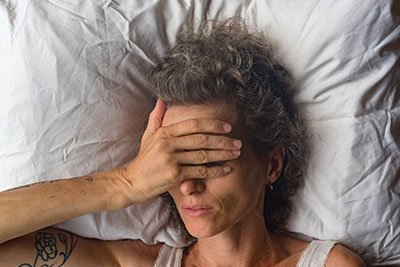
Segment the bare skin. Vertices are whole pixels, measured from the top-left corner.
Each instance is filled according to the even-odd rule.
[[[142,267],[152,267],[161,247],[161,244],[150,246],[138,240],[105,241],[92,239],[83,238],[58,229],[50,228],[46,228],[41,230],[19,238],[6,242],[0,246],[0,266],[19,266],[23,267],[32,266],[40,266],[45,263],[51,266],[75,267],[79,266],[90,267],[97,267],[101,266],[108,267],[119,266]],[[274,264],[261,263],[253,266],[271,266],[282,267],[295,266],[300,257],[302,251],[309,243],[284,235],[278,235],[274,237],[276,248],[281,248],[282,252]],[[356,254],[342,245],[336,245],[330,253],[326,267],[352,267],[365,266]],[[37,241],[36,237],[40,233],[53,234],[57,239],[57,254],[53,259],[49,258],[46,261],[41,258],[39,251],[35,245]],[[65,250],[65,246],[57,237],[58,233],[67,236],[68,241],[73,240],[77,242],[70,254],[66,259],[62,254]],[[204,266],[195,261],[190,262],[192,256],[194,256],[194,247],[188,247],[184,253],[183,266]],[[245,265],[233,265],[236,266],[247,266]]]
[[[93,239],[87,239],[74,235],[62,230],[51,228],[46,228],[41,230],[13,240],[6,242],[0,246],[0,266],[7,266],[36,267],[46,265],[56,267],[60,266],[67,267],[75,267],[79,266],[90,267],[97,267],[102,266],[106,267],[121,266],[152,266],[155,258],[160,248],[160,245],[149,246],[140,241],[131,240],[113,241],[105,241]],[[56,240],[55,246],[48,245],[46,249],[49,253],[46,254],[42,248],[37,246],[38,240],[40,234],[46,234],[48,238]],[[68,246],[60,240],[59,235],[65,236],[67,241]]]
[[[111,192],[122,195],[121,199],[116,198],[105,206],[114,208],[142,201],[168,190],[172,196],[188,231],[197,238],[197,242],[185,250],[182,266],[295,266],[308,243],[284,234],[273,234],[268,231],[263,220],[262,208],[266,184],[274,182],[278,178],[281,171],[284,151],[280,146],[264,158],[259,158],[247,144],[245,133],[236,130],[226,132],[231,138],[222,139],[216,134],[204,136],[204,128],[201,135],[191,132],[196,139],[195,143],[183,140],[189,136],[186,132],[174,132],[174,137],[186,137],[183,139],[171,138],[167,141],[158,138],[156,133],[196,118],[196,122],[226,121],[238,129],[235,119],[230,117],[223,109],[205,105],[185,107],[179,106],[169,108],[167,112],[159,107],[150,119],[149,126],[144,137],[139,155],[127,168],[119,171],[121,175],[102,174],[93,178],[97,182],[102,177],[122,177],[128,187],[124,193],[116,183]],[[138,240],[120,241],[104,241],[81,238],[60,230],[47,228],[7,242],[0,246],[0,266],[5,264],[24,267],[42,263],[55,266],[152,266],[158,254],[161,244],[150,246]],[[331,267],[364,266],[360,258],[342,245],[336,245],[330,254],[326,266]],[[187,211],[186,206],[196,204],[207,205],[212,211],[204,216],[191,216]],[[170,180],[159,180],[160,170],[149,170],[148,162],[165,167],[160,172],[169,174]],[[204,164],[209,162],[226,162],[224,163],[198,169],[192,164]],[[49,225],[50,218],[34,224],[34,228]],[[33,187],[40,191],[41,185],[19,190],[25,190],[23,195],[29,194]],[[232,142],[238,139],[243,140],[240,151]],[[74,211],[67,211],[68,216],[75,215]],[[158,162],[154,155],[163,155]],[[100,181],[94,188],[103,188]],[[82,210],[93,209],[93,204],[88,208],[83,206]],[[201,152],[196,152],[199,146],[205,149]],[[104,203],[100,202],[99,209],[104,209]],[[223,167],[228,167],[228,174],[223,171]],[[42,251],[43,246],[47,246],[46,254]],[[54,184],[45,184],[53,190]],[[21,236],[13,227],[7,226],[9,228]],[[44,239],[55,242],[42,243]],[[87,177],[77,179],[84,182]],[[181,163],[169,165],[172,161]],[[92,196],[93,192],[88,190],[88,195]],[[134,197],[126,198],[134,192]],[[61,193],[55,190],[56,197]],[[178,179],[173,177],[184,174]],[[105,190],[98,190],[103,195]],[[147,177],[155,177],[148,181]],[[97,194],[93,198],[101,196]]]
[[[197,238],[197,242],[186,250],[183,260],[183,266],[296,266],[302,252],[309,243],[283,234],[273,234],[266,228],[263,216],[263,210],[265,186],[276,181],[282,171],[284,152],[283,147],[278,147],[269,154],[264,157],[257,155],[249,144],[245,132],[229,111],[229,107],[212,104],[187,107],[181,106],[171,107],[166,113],[163,123],[167,125],[193,117],[214,118],[230,122],[237,130],[233,130],[229,135],[244,141],[240,157],[226,163],[232,168],[232,172],[223,177],[208,179],[196,179],[186,180],[169,191],[173,198],[184,223],[190,234]],[[353,252],[338,244],[329,257],[332,266],[363,266],[361,261]],[[192,216],[185,211],[185,205],[201,204],[212,207],[212,212],[208,215],[200,217]],[[338,260],[337,254],[346,254],[346,260],[342,261]]]
[[[240,150],[235,145],[235,140],[226,136],[231,130],[232,126],[222,121],[206,119],[196,119],[183,121],[177,124],[161,127],[161,122],[166,109],[164,103],[159,101],[150,116],[148,125],[142,139],[140,151],[138,155],[128,166],[109,171],[97,173],[72,179],[63,179],[43,182],[3,192],[0,192],[0,233],[0,244],[12,239],[46,227],[84,214],[107,210],[114,210],[122,208],[154,198],[187,179],[198,178],[211,178],[225,175],[231,171],[223,165],[217,166],[206,166],[205,164],[216,161],[226,161],[239,157],[234,151]],[[206,149],[210,153],[210,157],[199,159],[197,155]],[[11,225],[10,218],[18,218]]]

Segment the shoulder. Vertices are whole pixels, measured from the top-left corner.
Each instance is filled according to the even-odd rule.
[[[339,244],[336,244],[333,248],[329,255],[326,263],[326,267],[364,267],[366,266],[362,259],[355,253],[351,250],[343,245]]]

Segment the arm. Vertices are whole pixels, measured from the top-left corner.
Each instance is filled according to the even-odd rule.
[[[223,176],[229,173],[230,169],[226,170],[223,164],[210,166],[204,165],[211,162],[222,162],[236,158],[240,155],[231,152],[239,149],[233,145],[232,139],[225,135],[231,130],[225,128],[226,124],[220,121],[205,119],[190,120],[161,128],[162,117],[165,112],[165,105],[159,101],[150,116],[148,125],[142,139],[141,146],[138,156],[126,167],[76,178],[44,182],[0,193],[0,243],[26,234],[83,214],[107,210],[113,210],[121,208],[153,198],[167,191],[187,179],[200,178],[209,178]]]
[[[119,179],[119,170],[70,179],[49,181],[27,186],[13,190],[0,193],[0,230],[0,243],[30,233],[34,231],[59,222],[88,213],[92,213],[104,210],[111,210],[127,206],[129,203],[126,195],[128,190],[120,190],[127,187],[123,179]]]
[[[62,230],[51,228],[46,228],[41,230],[7,242],[0,246],[0,266],[30,267],[45,266],[51,266],[56,267],[61,266],[65,267],[72,266],[83,266],[88,267],[93,266],[151,266],[154,261],[159,250],[160,245],[149,246],[140,241],[129,240],[123,241],[104,241],[100,240],[83,238]]]

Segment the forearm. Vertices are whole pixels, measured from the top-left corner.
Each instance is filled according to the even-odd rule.
[[[0,245],[0,266],[61,266],[65,267],[72,266],[83,266],[87,267],[96,266],[119,266],[110,249],[107,242],[93,239],[82,238],[68,232],[52,228],[46,228],[19,238],[14,239]]]
[[[214,178],[227,175],[232,169],[227,165],[221,164],[207,166],[207,163],[220,162],[225,162],[238,158],[240,154],[240,141],[226,136],[232,129],[231,125],[219,120],[203,118],[191,119],[167,126],[160,126],[167,106],[159,101],[149,118],[149,122],[142,139],[140,151],[134,160],[124,168],[102,173],[71,179],[41,183],[5,192],[0,192],[0,243],[32,232],[51,225],[85,214],[101,211],[118,209],[156,197],[161,194],[180,184],[183,180]]]
[[[107,210],[111,210],[121,208],[130,204],[127,200],[127,193],[129,186],[124,180],[119,178],[119,172],[116,170],[111,172],[98,173],[88,176],[44,182],[0,193],[0,243],[26,234],[34,231],[84,214]]]

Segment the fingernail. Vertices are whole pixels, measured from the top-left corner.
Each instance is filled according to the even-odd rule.
[[[230,132],[232,130],[232,126],[230,124],[226,123],[223,125],[224,132],[225,131],[226,132]]]
[[[223,170],[225,173],[229,173],[231,171],[231,167],[227,166],[225,166],[224,165]]]
[[[240,155],[241,151],[239,150],[232,150],[232,153],[236,155]]]
[[[241,148],[242,144],[243,143],[239,140],[235,140],[234,139],[233,144],[236,148]]]

